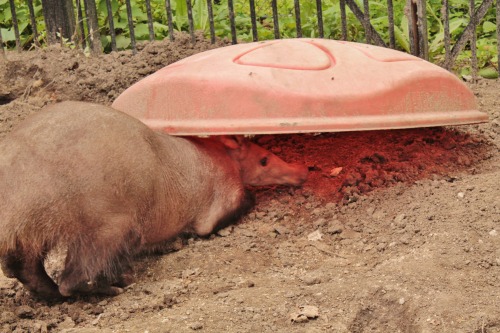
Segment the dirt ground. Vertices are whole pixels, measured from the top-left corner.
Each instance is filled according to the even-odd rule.
[[[254,139],[288,161],[302,161],[311,169],[310,178],[302,188],[273,187],[254,189],[258,204],[240,223],[206,239],[183,237],[174,241],[158,253],[139,256],[135,262],[136,282],[118,297],[87,297],[52,303],[34,299],[17,281],[0,275],[0,332],[388,332],[500,332],[500,81],[481,81],[470,86],[478,98],[481,110],[490,114],[490,123],[460,127],[342,133],[263,136]],[[121,52],[88,59],[77,51],[56,47],[20,54],[8,52],[7,60],[0,60],[0,139],[29,114],[50,103],[63,100],[85,100],[109,105],[126,88],[141,78],[181,58],[224,44],[212,45],[201,39],[193,46],[187,36],[180,35],[175,43],[165,41],[141,46],[138,53]],[[57,276],[57,255],[47,265],[51,274]]]

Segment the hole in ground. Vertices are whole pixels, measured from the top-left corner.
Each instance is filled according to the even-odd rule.
[[[4,105],[8,104],[14,100],[14,98],[13,98],[9,95],[0,95],[0,105]]]

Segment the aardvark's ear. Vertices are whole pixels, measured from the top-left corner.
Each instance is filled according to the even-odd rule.
[[[225,135],[223,136],[218,136],[217,139],[225,146],[230,149],[238,149],[242,147],[244,145],[245,139],[243,136],[239,135]]]

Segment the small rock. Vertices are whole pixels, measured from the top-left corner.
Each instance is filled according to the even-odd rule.
[[[306,322],[310,319],[316,319],[319,315],[319,311],[317,307],[315,306],[309,305],[299,306],[299,310],[290,314],[290,319],[292,323],[297,323]]]
[[[464,198],[465,194],[464,192],[459,192],[457,195],[457,197],[461,199]]]
[[[303,283],[309,286],[322,283],[321,282],[321,280],[318,276],[312,275],[308,275],[304,277],[302,279]]]
[[[33,332],[47,333],[48,332],[47,323],[43,321],[38,321],[33,324]]]
[[[70,329],[71,328],[75,327],[75,322],[70,318],[72,317],[66,316],[64,320],[60,323],[58,325],[58,330]]]
[[[384,251],[386,249],[387,245],[386,243],[379,243],[378,245],[377,243],[376,249],[380,252]]]
[[[400,298],[398,302],[401,306],[402,305],[405,303],[405,298]]]
[[[275,226],[274,225],[274,230],[277,234],[281,235],[285,234],[289,234],[290,232],[290,230],[283,226],[279,225]]]
[[[189,326],[190,329],[195,330],[201,330],[203,328],[203,324],[199,322],[194,322],[196,323],[191,323]]]
[[[343,226],[339,220],[334,220],[330,222],[328,226],[327,233],[332,234],[340,234],[343,230]]]
[[[407,216],[403,213],[400,214],[399,214],[394,218],[394,222],[398,224],[402,224],[401,223],[406,217]]]
[[[10,311],[4,311],[0,316],[0,324],[11,324],[17,321],[17,319],[16,314]]]
[[[183,279],[186,279],[187,277],[194,276],[198,276],[201,272],[199,268],[196,268],[192,269],[187,269],[183,271],[182,271],[181,275]]]
[[[373,218],[377,220],[381,220],[381,219],[385,218],[386,215],[384,211],[380,210],[376,210],[372,215]]]
[[[407,245],[410,243],[410,237],[407,235],[403,235],[400,240],[401,243]]]
[[[106,300],[104,300],[98,303],[99,306],[103,306],[103,307],[107,305],[108,305],[108,301]]]
[[[292,323],[300,323],[307,322],[310,320],[305,315],[298,313],[293,313],[291,314],[290,315],[290,319]]]
[[[343,168],[342,167],[339,167],[331,169],[330,173],[329,174],[330,177],[337,177],[341,172]]]
[[[314,227],[319,228],[325,225],[327,221],[325,221],[327,220],[323,218],[319,218],[313,223]]]
[[[489,235],[495,237],[493,236],[497,236],[498,232],[494,229],[490,231],[489,234]]]
[[[373,249],[374,248],[374,244],[368,244],[362,249],[366,252],[367,252]]]
[[[316,230],[308,235],[307,237],[309,241],[317,241],[322,239],[323,235],[319,230]]]
[[[317,216],[321,214],[322,212],[323,211],[319,208],[315,208],[311,213],[311,215]],[[320,219],[321,221],[321,218]]]
[[[473,80],[473,77],[470,75],[468,75],[464,74],[463,76],[462,74],[462,77],[464,81],[469,82]]]
[[[38,88],[42,86],[44,82],[42,81],[44,80],[39,79],[37,80],[36,80],[32,83],[32,87],[34,88]]]
[[[218,231],[217,234],[218,235],[222,237],[226,237],[230,235],[233,231],[233,227],[231,226],[226,228],[225,228]]]
[[[326,204],[325,207],[326,210],[335,210],[337,208],[337,204],[330,202]]]
[[[361,233],[359,232],[357,232],[351,229],[346,229],[348,230],[344,230],[340,235],[340,238],[343,239],[357,239],[361,238]]]
[[[177,299],[174,294],[167,294],[163,295],[163,306],[164,304],[167,308],[171,308],[173,305],[177,304]]]
[[[17,307],[15,311],[15,314],[20,318],[33,318],[34,316],[34,309],[26,305],[22,305],[18,307]]]
[[[319,316],[319,312],[318,307],[310,305],[304,305],[306,306],[301,306],[299,307],[300,311],[300,313],[304,314],[307,318],[312,319],[314,319],[318,317]]]
[[[91,314],[96,315],[102,314],[104,312],[104,308],[101,306],[98,305],[96,306],[92,309],[90,311]]]
[[[247,237],[251,238],[255,238],[258,237],[257,233],[255,231],[247,229],[241,229],[240,232],[241,235]]]
[[[6,279],[0,278],[0,290],[3,290],[14,289],[14,288],[16,284],[16,280],[12,279]]]

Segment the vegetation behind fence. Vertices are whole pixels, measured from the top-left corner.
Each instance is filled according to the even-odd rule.
[[[194,30],[202,30],[208,38],[227,38],[234,43],[279,38],[318,37],[356,41],[399,49],[433,61],[447,68],[453,67],[465,75],[478,73],[486,77],[497,77],[499,71],[498,64],[500,20],[499,5],[490,0],[266,0],[96,0],[0,0],[0,45],[7,48],[28,49],[41,45],[58,42],[72,47],[80,47],[96,53],[130,48],[135,51],[136,41],[174,38],[172,31],[186,31],[194,35]]]

